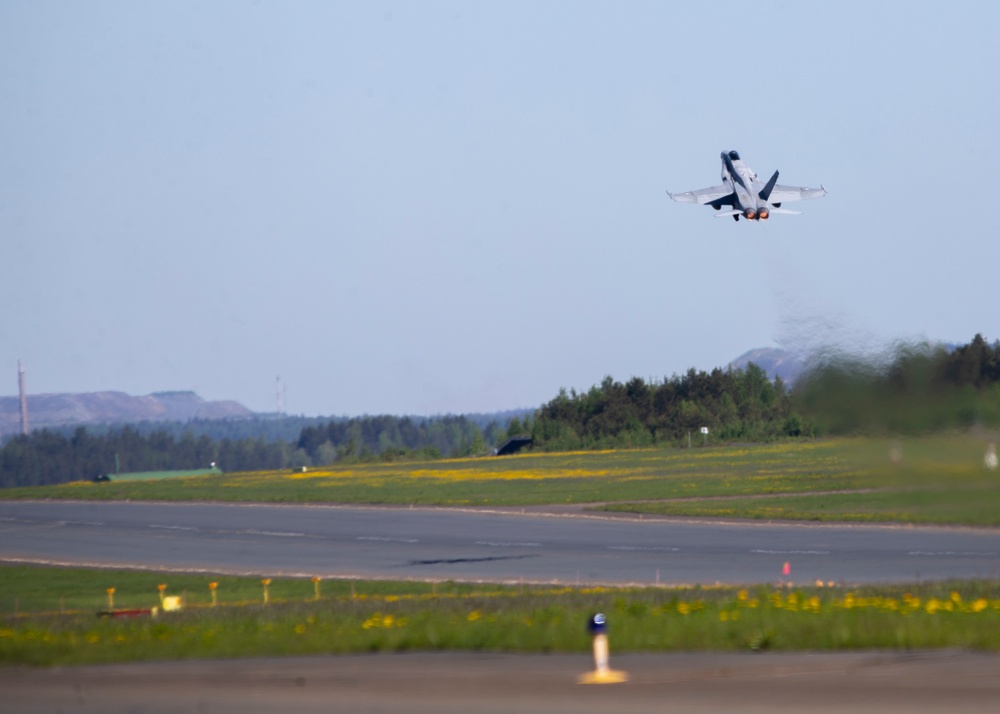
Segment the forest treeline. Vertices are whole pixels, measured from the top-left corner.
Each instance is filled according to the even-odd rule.
[[[425,419],[387,416],[366,417],[332,420],[325,424],[304,427],[295,440],[267,440],[264,436],[214,439],[206,434],[196,436],[190,431],[179,437],[167,430],[145,431],[129,426],[94,434],[82,426],[68,434],[44,429],[10,438],[0,451],[0,487],[52,484],[78,480],[89,480],[115,471],[130,472],[208,468],[213,463],[226,472],[319,466],[345,460],[355,461],[453,457],[488,452],[495,440],[505,438],[506,431],[492,422],[483,429],[466,416],[449,416]]]
[[[781,378],[771,381],[763,369],[750,362],[745,370],[715,369],[710,372],[689,370],[686,374],[650,384],[640,378],[634,378],[623,384],[608,377],[585,393],[560,391],[559,395],[537,411],[531,429],[536,448],[552,450],[635,447],[685,443],[692,432],[699,443],[703,441],[702,429],[706,427],[713,440],[767,440],[786,435],[799,436],[803,427],[793,411],[791,398]]]
[[[878,361],[837,357],[818,362],[789,388],[780,379],[770,380],[764,370],[751,362],[747,368],[689,372],[661,380],[633,378],[623,384],[609,377],[585,392],[563,391],[533,412],[514,413],[499,422],[461,416],[426,418],[383,416],[320,420],[303,418],[297,435],[277,439],[238,431],[232,424],[220,427],[217,438],[175,425],[172,429],[124,427],[90,431],[81,426],[70,433],[44,430],[9,439],[0,450],[0,486],[43,485],[91,478],[112,472],[117,459],[122,471],[170,470],[206,467],[213,462],[226,472],[320,466],[337,462],[451,457],[489,454],[509,436],[531,435],[535,450],[649,447],[727,441],[763,441],[787,437],[880,432],[916,432],[979,425],[1000,427],[1000,342],[989,343],[979,334],[970,343],[950,350],[926,345],[901,345],[890,358]]]
[[[1000,342],[989,343],[978,333],[970,343],[950,349],[924,344],[898,346],[889,357],[880,360],[837,357],[818,364],[797,381],[793,393],[795,409],[811,430],[821,434],[880,433],[917,433],[975,426],[1000,427]]]
[[[970,343],[952,349],[926,344],[902,344],[880,359],[853,358],[840,355],[820,356],[789,390],[779,378],[771,382],[763,370],[752,363],[744,370],[689,371],[684,375],[650,383],[636,377],[624,384],[608,378],[585,393],[561,391],[557,397],[537,410],[530,428],[535,448],[554,450],[679,445],[702,440],[701,430],[706,427],[712,441],[762,441],[785,437],[885,433],[915,433],[975,426],[1000,427],[1000,342],[989,343],[978,333]]]

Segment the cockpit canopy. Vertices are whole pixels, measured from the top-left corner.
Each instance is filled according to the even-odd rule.
[[[728,152],[728,155],[731,160],[736,161],[740,160],[740,157],[737,151],[733,150]]]

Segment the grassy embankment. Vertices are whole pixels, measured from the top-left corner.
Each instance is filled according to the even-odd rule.
[[[758,493],[749,498],[742,494],[723,499],[694,499],[682,502],[619,503],[602,506],[604,510],[705,517],[856,522],[897,522],[923,524],[985,526],[1000,526],[1000,471],[988,469],[984,464],[986,440],[964,435],[936,435],[905,440],[856,439],[830,442],[831,457],[837,460],[843,476],[852,476],[856,490],[827,493]]]
[[[269,604],[263,604],[261,581],[255,578],[0,566],[0,663],[43,665],[174,659],[248,657],[443,649],[521,652],[587,652],[590,643],[584,626],[592,612],[606,612],[614,651],[898,649],[960,647],[1000,652],[1000,584],[977,582],[926,584],[850,589],[814,587],[702,588],[566,588],[477,585],[322,581],[318,601],[310,580],[273,580],[269,586]],[[184,594],[186,608],[152,617],[98,618],[95,612],[107,608],[107,588],[114,587],[116,608],[150,607],[158,602],[160,583],[172,594]],[[216,582],[218,606],[213,606],[208,582]]]
[[[774,444],[717,446],[681,449],[529,454],[512,457],[337,465],[300,472],[265,471],[154,481],[93,484],[84,482],[49,487],[0,490],[0,498],[39,498],[361,503],[460,506],[522,506],[544,504],[598,504],[597,509],[684,516],[811,520],[886,521],[1000,526],[1000,474],[983,468],[985,440],[962,434],[899,441],[900,460],[890,462],[890,439],[798,440]]]

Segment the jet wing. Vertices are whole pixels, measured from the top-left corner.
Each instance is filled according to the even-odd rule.
[[[673,194],[668,191],[668,195],[675,201],[685,203],[704,205],[728,196],[732,194],[732,188],[727,186],[716,186],[677,194]]]
[[[794,187],[790,186],[775,185],[768,198],[768,202],[772,204],[779,204],[792,201],[804,200],[822,197],[828,193],[824,187],[817,188]]]

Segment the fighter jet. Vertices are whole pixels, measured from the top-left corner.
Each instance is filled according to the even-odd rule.
[[[797,211],[781,208],[782,203],[821,197],[828,193],[822,186],[818,189],[777,185],[779,172],[775,171],[766,184],[760,182],[755,172],[742,161],[737,151],[723,151],[721,155],[723,185],[676,194],[667,193],[674,201],[712,206],[717,211],[716,216],[732,216],[736,222],[742,216],[748,220],[766,220],[773,214],[801,214]],[[729,210],[720,210],[724,206],[730,206]]]

